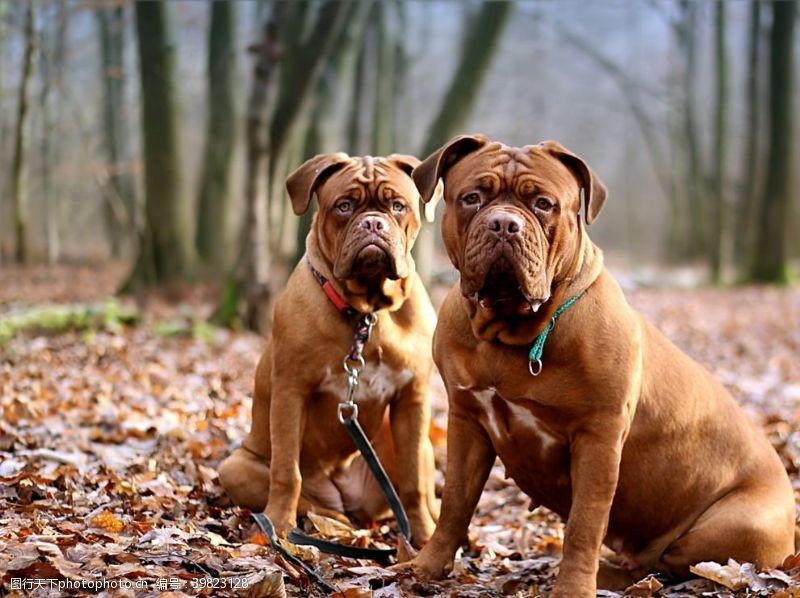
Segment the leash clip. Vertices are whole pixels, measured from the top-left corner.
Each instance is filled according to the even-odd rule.
[[[533,376],[538,376],[541,372],[543,367],[541,359],[529,359],[528,367],[529,373]]]
[[[340,423],[345,424],[353,420],[358,418],[358,405],[353,402],[345,402],[338,405],[338,411],[337,416]],[[349,414],[344,413],[348,410],[350,410]]]

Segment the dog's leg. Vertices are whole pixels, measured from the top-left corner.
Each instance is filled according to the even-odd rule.
[[[302,480],[299,461],[307,411],[306,404],[312,390],[306,387],[300,378],[295,375],[297,363],[287,357],[280,358],[276,355],[273,361],[272,378],[272,394],[269,414],[270,420],[271,454],[269,494],[265,512],[272,521],[278,535],[284,535],[295,526],[299,499],[301,494]]]
[[[251,418],[251,429],[242,444],[242,448],[238,448],[220,464],[218,470],[220,483],[234,504],[256,511],[262,511],[266,505],[269,488],[270,470],[269,466],[270,452],[269,417],[271,387],[271,343],[266,349],[259,362],[256,371]]]
[[[623,418],[595,420],[593,429],[578,431],[571,445],[571,456],[572,502],[565,533],[561,565],[551,598],[591,598],[595,597],[600,550],[607,528],[611,505],[618,481],[625,426]]]
[[[412,533],[412,542],[415,547],[420,547],[426,543],[435,529],[435,522],[429,507],[429,498],[432,482],[429,464],[433,457],[428,433],[430,422],[430,409],[427,399],[428,383],[427,376],[415,379],[399,392],[390,409],[391,430],[396,454],[396,461],[398,493],[408,515]]]
[[[745,487],[725,495],[702,514],[690,529],[668,547],[661,559],[661,566],[668,572],[681,577],[688,576],[690,566],[703,561],[714,561],[725,564],[730,557],[741,562],[754,562],[760,567],[774,567],[779,565],[785,557],[794,552],[794,507],[790,489],[787,483],[786,487]]]
[[[410,569],[428,578],[441,578],[451,569],[455,552],[466,535],[468,526],[487,479],[496,455],[490,440],[473,413],[465,410],[451,399],[448,420],[448,442],[446,478],[439,521],[431,538],[415,558],[396,567],[400,569]]]

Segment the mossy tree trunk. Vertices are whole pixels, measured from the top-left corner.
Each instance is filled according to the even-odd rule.
[[[793,143],[794,121],[793,102],[795,70],[794,61],[794,34],[797,18],[797,0],[786,0],[772,3],[773,20],[770,41],[769,95],[769,135],[766,178],[762,199],[751,271],[752,281],[783,284],[789,282],[788,249],[791,206],[793,195]]]
[[[198,203],[198,220],[195,242],[198,253],[207,266],[215,270],[225,269],[229,260],[229,233],[234,200],[232,187],[234,160],[238,137],[237,95],[236,24],[236,2],[212,0],[208,42],[207,95],[208,110],[203,168]]]
[[[181,139],[179,133],[180,112],[177,89],[175,84],[176,58],[168,3],[162,0],[135,3],[140,70],[142,105],[142,122],[145,205],[145,222],[137,263],[129,286],[155,286],[187,279],[190,275],[192,263],[191,222],[188,199],[184,189]]]

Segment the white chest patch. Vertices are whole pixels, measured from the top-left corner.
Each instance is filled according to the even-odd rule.
[[[360,375],[355,397],[357,402],[371,400],[387,401],[412,380],[414,374],[408,369],[393,369],[383,362],[378,363],[367,363]],[[320,391],[336,395],[345,398],[346,394],[346,374],[343,369],[339,370],[332,370],[328,368],[325,376],[319,387]]]
[[[501,429],[496,410],[492,405],[492,401],[495,395],[499,395],[496,388],[477,389],[458,385],[458,389],[469,391],[482,408],[485,414],[489,432],[494,438],[500,438],[513,432],[515,428],[523,429],[525,433],[535,436],[539,440],[541,453],[547,453],[558,444],[558,439],[548,431],[538,418],[528,409],[518,403],[510,401],[504,401],[512,415],[512,419],[507,429],[505,425]]]

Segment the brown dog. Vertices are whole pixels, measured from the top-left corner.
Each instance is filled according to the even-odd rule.
[[[425,160],[412,175],[426,201],[442,176],[446,205],[441,227],[448,254],[461,275],[460,285],[452,289],[441,308],[434,340],[434,358],[444,378],[449,398],[448,456],[441,517],[432,538],[416,558],[405,565],[433,578],[445,574],[463,537],[496,455],[523,491],[567,520],[561,566],[552,597],[594,597],[602,542],[617,553],[622,567],[601,571],[625,578],[652,569],[683,576],[696,561],[736,559],[773,567],[793,551],[795,510],[791,484],[775,452],[721,385],[628,306],[618,285],[604,268],[601,251],[589,240],[579,214],[582,191],[586,225],[596,218],[606,198],[606,189],[584,161],[554,141],[515,149],[479,136],[457,137]],[[556,320],[539,361],[529,361],[529,349],[562,305],[578,297]],[[614,583],[601,574],[600,583]]]
[[[342,365],[354,337],[354,318],[341,312],[349,307],[360,313],[376,312],[378,318],[363,354],[365,364],[356,393],[360,422],[382,460],[408,513],[414,544],[422,545],[431,535],[438,512],[434,496],[434,462],[428,431],[430,414],[428,390],[433,363],[429,352],[436,315],[416,271],[410,251],[420,228],[419,196],[410,175],[418,160],[410,156],[351,158],[344,154],[328,154],[312,158],[291,174],[285,183],[297,215],[305,213],[315,192],[320,205],[306,242],[306,258],[297,266],[276,303],[272,336],[256,370],[251,430],[239,448],[219,466],[220,482],[236,504],[259,511],[265,508],[277,531],[284,535],[296,522],[296,514],[310,510],[340,519],[347,513],[359,520],[372,520],[388,514],[387,506],[378,486],[337,416],[337,405],[345,399],[347,377]]]

